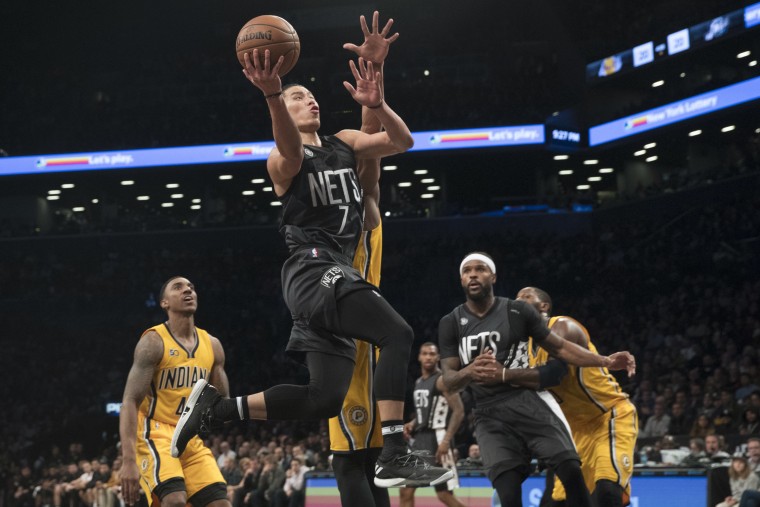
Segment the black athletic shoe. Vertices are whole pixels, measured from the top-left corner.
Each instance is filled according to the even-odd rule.
[[[178,421],[171,442],[171,457],[179,457],[184,451],[188,443],[194,436],[207,434],[214,428],[221,424],[214,420],[212,407],[222,398],[217,389],[202,378],[195,385],[188,398],[183,412]]]
[[[433,486],[447,481],[454,477],[454,472],[445,468],[434,466],[428,461],[429,457],[419,451],[406,454],[398,454],[388,461],[376,461],[374,484],[379,487],[385,488],[396,487],[420,487]]]

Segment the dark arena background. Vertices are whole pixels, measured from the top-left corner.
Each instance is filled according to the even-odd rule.
[[[323,1],[51,2],[46,0],[5,4],[0,22],[0,149],[0,397],[0,507],[112,507],[121,501],[115,488],[107,506],[87,487],[59,494],[91,462],[119,470],[118,412],[135,345],[143,330],[166,319],[157,302],[160,285],[177,273],[195,282],[200,302],[195,322],[222,341],[232,395],[254,393],[278,383],[307,383],[309,373],[283,353],[292,321],[281,294],[280,269],[288,254],[277,229],[280,212],[264,163],[273,139],[265,98],[243,76],[234,51],[235,35],[247,20],[262,13],[282,16],[293,24],[302,42],[299,63],[282,81],[307,85],[320,103],[323,134],[361,126],[361,111],[341,83],[351,79],[344,42],[362,43],[359,15],[393,18],[400,37],[391,47],[385,70],[386,99],[416,135],[413,151],[383,160],[380,205],[385,222],[381,291],[416,332],[408,379],[408,402],[419,370],[416,351],[423,342],[436,340],[439,319],[464,300],[457,271],[462,257],[475,249],[492,254],[498,270],[495,294],[513,298],[522,286],[540,286],[553,296],[556,314],[571,315],[586,325],[601,354],[627,349],[638,358],[636,376],[615,375],[636,406],[640,417],[632,506],[713,506],[730,494],[726,462],[720,458],[687,461],[691,439],[715,433],[726,456],[746,452],[749,437],[760,436],[760,71],[760,3],[733,0],[609,1]],[[338,505],[325,421],[230,424],[206,441],[217,457],[227,444],[237,455],[224,473],[229,485],[241,483],[243,457],[259,461],[269,451],[291,456],[295,447],[312,467],[305,505]],[[455,441],[463,483],[456,496],[472,507],[498,504],[477,460],[467,458],[473,440],[472,398],[464,392],[467,415]],[[524,505],[537,506],[545,483],[538,474],[523,485]],[[647,419],[668,416],[667,430],[647,434]],[[417,493],[417,505],[438,505],[432,489]],[[258,507],[237,495],[233,507]]]

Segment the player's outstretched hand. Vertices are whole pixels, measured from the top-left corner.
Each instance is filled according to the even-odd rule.
[[[375,71],[372,62],[365,61],[361,56],[358,60],[358,66],[354,64],[353,60],[349,61],[349,65],[356,82],[356,87],[352,86],[347,80],[343,82],[346,89],[360,105],[374,108],[380,106],[384,100],[379,85],[380,73]]]
[[[382,31],[378,32],[379,26],[379,12],[375,11],[373,15],[372,28],[371,33],[368,27],[364,15],[360,16],[360,23],[365,39],[361,47],[351,43],[344,43],[343,48],[353,52],[358,56],[376,64],[382,64],[388,55],[390,44],[396,40],[399,36],[398,32],[389,37],[387,36],[394,22],[392,18],[388,20]]]
[[[620,352],[617,352],[607,357],[610,362],[606,367],[611,371],[627,369],[628,376],[631,377],[635,374],[636,370],[635,357],[627,351]]]
[[[281,92],[282,88],[281,80],[278,72],[284,61],[284,57],[280,56],[274,66],[271,66],[270,57],[270,51],[266,49],[263,55],[263,63],[260,58],[261,53],[258,48],[253,50],[253,58],[247,51],[244,55],[245,67],[243,70],[245,77],[253,84],[262,91],[265,96]]]

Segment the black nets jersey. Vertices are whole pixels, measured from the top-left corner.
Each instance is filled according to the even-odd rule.
[[[280,227],[290,254],[305,247],[321,246],[340,253],[351,259],[363,228],[363,218],[364,212],[362,191],[356,172],[356,164],[353,150],[335,136],[321,137],[322,147],[304,145],[304,157],[300,171],[292,181],[288,190],[280,199],[284,207]]]
[[[441,392],[437,389],[436,384],[437,379],[441,376],[441,372],[437,372],[426,379],[420,377],[416,380],[413,395],[414,403],[416,411],[416,420],[415,431],[426,430],[445,429],[446,427],[450,412],[448,402]]]
[[[442,359],[458,356],[462,368],[471,362],[487,348],[493,350],[498,361],[508,368],[527,368],[529,364],[528,341],[531,335],[539,344],[550,332],[542,318],[534,308],[525,302],[496,296],[493,306],[482,318],[470,313],[464,304],[457,307],[450,313],[442,318],[439,325],[439,346]],[[519,388],[508,384],[482,385],[470,384],[477,403],[489,402]]]

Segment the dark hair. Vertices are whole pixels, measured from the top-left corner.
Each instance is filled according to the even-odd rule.
[[[159,301],[163,300],[164,298],[166,289],[170,283],[174,280],[178,278],[184,278],[184,277],[180,275],[176,275],[171,277],[164,282],[159,292]]]
[[[420,350],[424,347],[431,347],[429,346],[435,347],[438,351],[438,346],[436,343],[429,341],[428,342],[424,342],[424,343],[420,345]]]
[[[295,82],[293,82],[282,86],[282,92],[284,92],[288,90],[290,88],[298,86],[304,86],[299,83]]]

